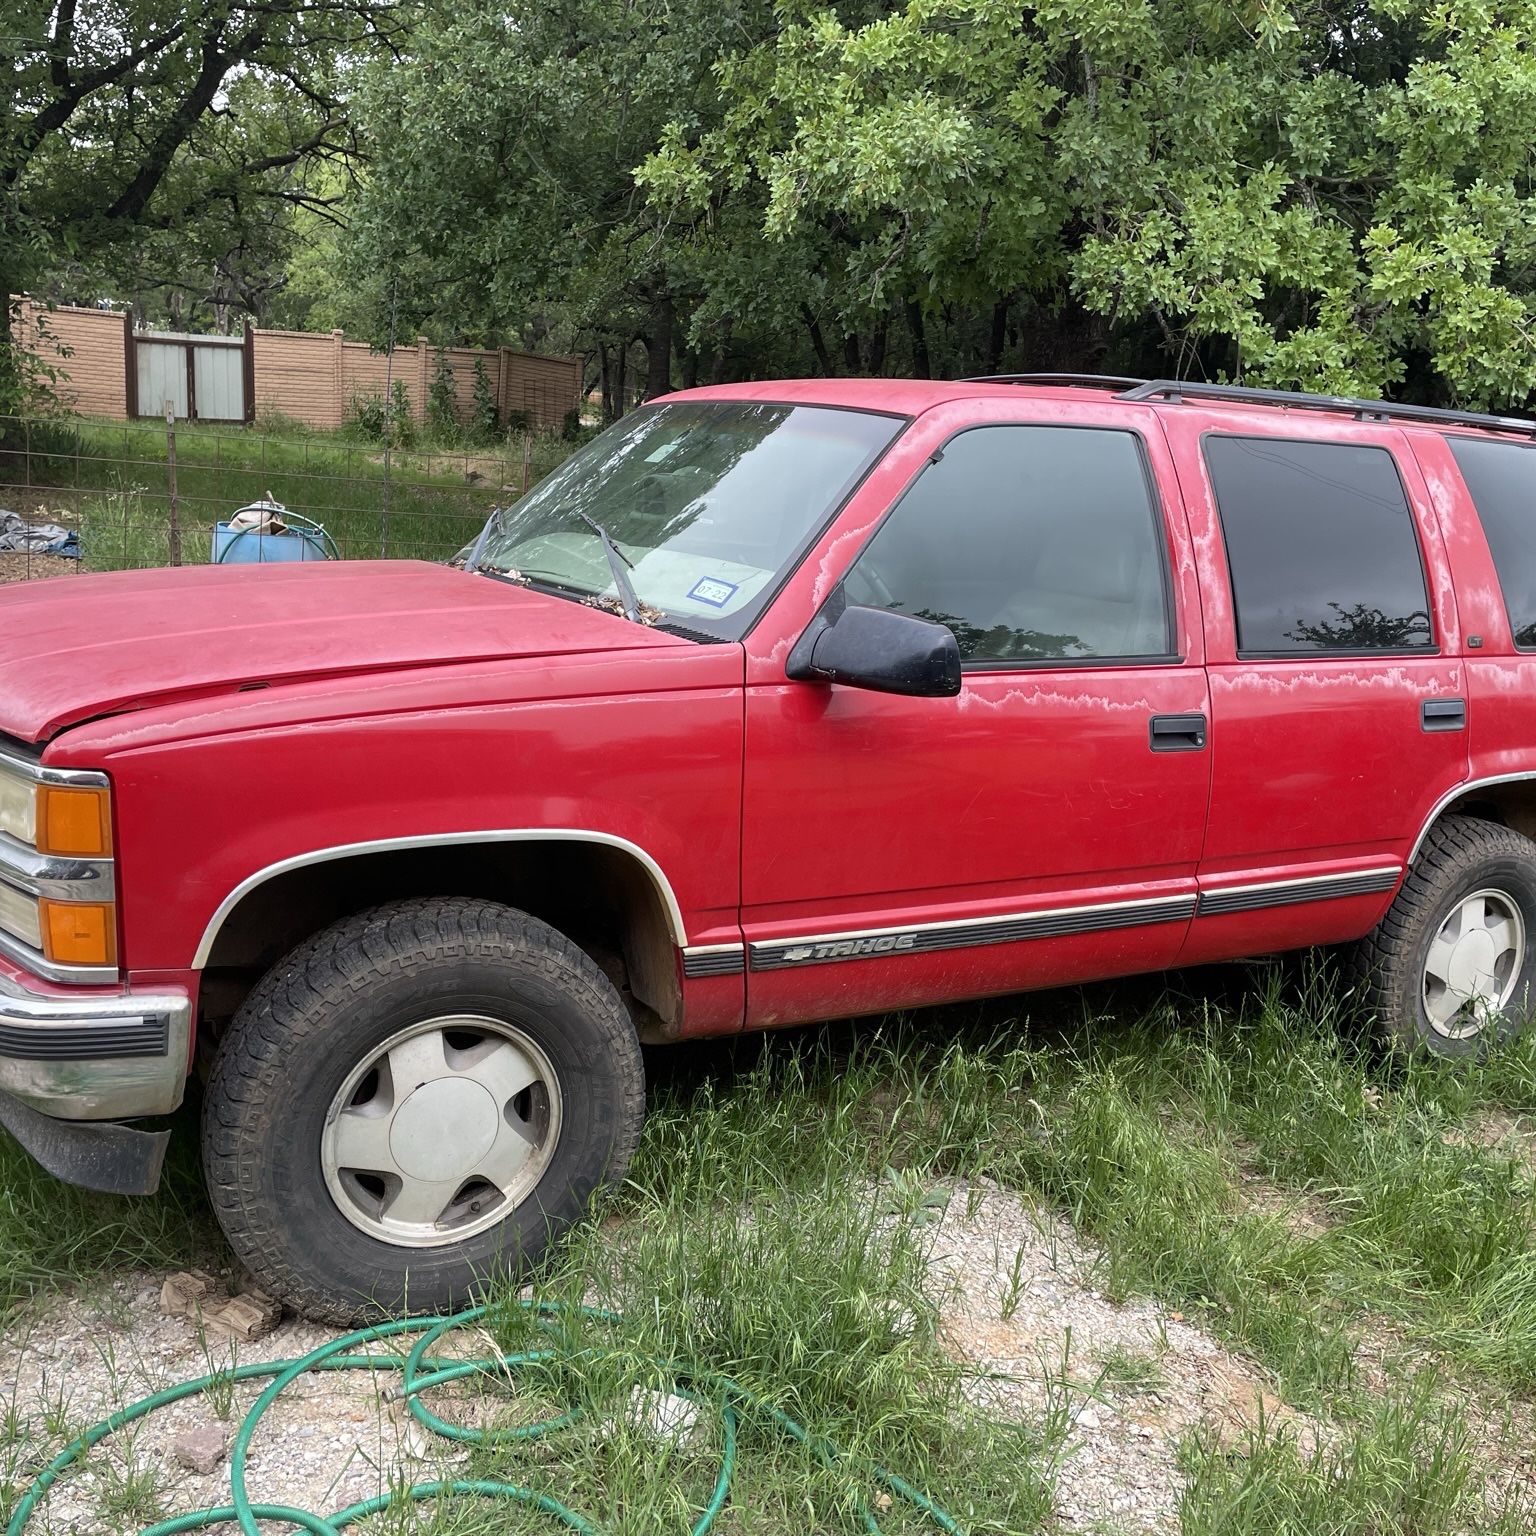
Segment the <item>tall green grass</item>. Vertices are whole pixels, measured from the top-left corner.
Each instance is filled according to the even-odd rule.
[[[162,1188],[154,1197],[122,1197],[91,1194],[48,1176],[6,1133],[0,1130],[0,1324],[12,1318],[29,1298],[50,1293],[70,1284],[95,1281],[131,1269],[162,1269],[190,1263],[220,1250],[197,1168],[197,1118],[187,1109],[176,1116]]]
[[[1292,1420],[1262,1425],[1239,1447],[1197,1433],[1187,1444],[1183,1528],[1193,1536],[1518,1530],[1531,1509],[1496,1488],[1500,1446],[1464,1408],[1471,1398],[1495,1421],[1500,1400],[1536,1385],[1536,1279],[1531,1176],[1524,1160],[1476,1133],[1481,1115],[1532,1107],[1536,1042],[1520,1043],[1473,1067],[1386,1060],[1347,1026],[1327,985],[1265,973],[1252,987],[1192,976],[1162,996],[1090,991],[654,1053],[651,1115],[630,1178],[610,1208],[562,1244],[531,1281],[538,1298],[611,1306],[624,1322],[570,1321],[567,1343],[616,1351],[544,1383],[550,1403],[572,1395],[587,1411],[574,1435],[475,1453],[476,1471],[534,1481],[618,1533],[682,1529],[707,1494],[719,1441],[706,1413],[699,1439],[670,1448],[632,1422],[636,1393],[672,1389],[654,1359],[728,1376],[849,1450],[851,1462],[831,1468],[761,1424],[746,1423],[730,1532],[856,1531],[871,1460],[900,1471],[977,1531],[1034,1531],[1047,1523],[1062,1419],[1010,1425],[980,1413],[942,1340],[925,1250],[932,1199],[956,1180],[988,1179],[1064,1214],[1097,1243],[1111,1294],[1150,1293],[1269,1366],[1282,1397],[1316,1417],[1318,1434],[1305,1440]],[[104,1208],[33,1176],[0,1230],[12,1293],[88,1271]],[[108,1235],[122,1260],[158,1263],[187,1224],[176,1195],[151,1203]],[[533,1529],[534,1516],[441,1509],[431,1529]],[[1412,1362],[1359,1368],[1359,1343],[1383,1332],[1411,1347]],[[506,1310],[497,1325],[504,1344],[531,1342],[521,1312]],[[900,1506],[880,1515],[888,1531],[919,1528]],[[1307,1225],[1288,1218],[1288,1200],[1316,1213]]]
[[[177,497],[184,564],[209,561],[213,526],[243,505],[272,496],[292,511],[326,527],[344,558],[405,557],[447,559],[476,535],[492,507],[509,502],[568,457],[573,445],[549,433],[517,433],[487,450],[458,448],[395,450],[386,466],[383,447],[337,434],[247,431],[236,427],[179,423],[175,435]],[[165,565],[170,559],[170,507],[167,436],[163,424],[51,421],[11,425],[0,460],[0,505],[43,506],[49,519],[80,530],[85,569],[99,570]]]

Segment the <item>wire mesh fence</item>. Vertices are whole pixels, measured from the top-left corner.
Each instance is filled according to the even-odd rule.
[[[215,528],[243,506],[269,499],[325,529],[343,559],[381,558],[449,559],[475,536],[492,508],[513,501],[571,452],[573,445],[556,434],[517,429],[492,446],[439,448],[354,441],[336,436],[273,433],[175,423],[173,445],[165,425],[157,422],[103,423],[69,419],[0,417],[0,507],[28,525],[53,524],[74,536],[60,553],[37,549],[0,550],[0,581],[154,566],[170,564],[178,542],[183,564],[215,559]]]

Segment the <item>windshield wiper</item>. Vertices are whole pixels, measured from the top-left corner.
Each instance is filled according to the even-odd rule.
[[[641,623],[640,602],[625,567],[633,568],[633,562],[623,552],[604,526],[584,512],[577,512],[577,517],[595,533],[601,541],[625,615],[632,622]]]
[[[478,569],[490,534],[499,521],[502,511],[500,507],[493,508],[475,542],[464,568],[467,573],[475,573]]]

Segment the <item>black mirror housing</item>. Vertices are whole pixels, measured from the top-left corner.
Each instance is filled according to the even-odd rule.
[[[802,638],[791,655],[787,672],[791,679],[824,681],[900,695],[924,697],[951,697],[961,692],[961,661],[955,635],[944,625],[885,609],[849,604],[834,616],[830,608]]]

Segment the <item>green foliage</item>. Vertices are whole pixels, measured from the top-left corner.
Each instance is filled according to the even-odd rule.
[[[804,245],[839,231],[820,309],[842,329],[900,299],[931,323],[991,303],[1082,310],[1100,347],[1182,372],[1221,372],[1268,384],[1368,393],[1394,388],[1490,406],[1525,400],[1536,386],[1536,230],[1530,184],[1536,135],[1536,63],[1526,43],[1536,25],[1532,0],[1381,0],[1381,4],[1291,6],[1264,0],[1054,0],[1021,8],[994,0],[915,0],[871,19],[790,3],[775,34],[723,61],[724,122],[703,131],[679,117],[640,171],[640,182],[665,208],[691,214],[712,233],[754,209],[745,227],[792,267]]]
[[[411,409],[408,390],[403,380],[394,378],[388,396],[377,390],[360,390],[352,394],[348,401],[345,420],[347,427],[357,435],[369,441],[389,443],[396,446],[410,446],[416,439],[416,423]]]
[[[372,298],[372,336],[382,341],[391,320],[473,340],[533,327],[553,308],[566,332],[615,352],[644,335],[657,365],[705,279],[685,241],[657,229],[653,212],[635,187],[634,169],[657,145],[667,120],[681,113],[698,125],[719,119],[720,97],[714,66],[743,39],[766,35],[773,19],[770,0],[743,0],[722,8],[715,0],[567,0],[554,4],[470,2],[428,11],[416,31],[408,61],[368,73],[358,103],[374,152],[342,258],[350,282]]]
[[[35,0],[0,0],[0,54],[8,86],[0,96],[0,294],[27,292],[92,303],[106,292],[142,299],[169,292],[177,301],[164,316],[210,326],[235,310],[256,311],[281,281],[296,209],[332,212],[335,196],[315,168],[347,165],[354,145],[342,84],[377,45],[399,37],[412,9],[386,0],[240,0],[189,9],[159,0],[79,0],[41,7]],[[0,410],[13,400],[21,370],[6,308],[0,307]],[[180,301],[188,287],[209,306],[194,317]]]
[[[448,361],[445,349],[440,347],[435,350],[434,371],[429,383],[426,407],[426,423],[429,435],[439,441],[448,441],[458,434],[457,396],[454,372]]]
[[[54,7],[0,0],[0,49],[13,85],[0,119],[0,283],[88,301],[108,291],[182,327],[222,326],[243,313],[385,337],[415,328],[439,341],[522,341],[584,351],[611,415],[639,390],[779,372],[956,374],[1010,368],[1083,368],[1214,377],[1504,409],[1536,392],[1535,0],[887,0],[499,0],[230,4],[186,15],[155,0]],[[0,325],[0,411],[28,389]]]
[[[483,442],[492,440],[498,435],[499,427],[497,402],[483,358],[477,355],[474,365],[473,390],[471,420],[473,431]]]
[[[585,1410],[569,1433],[476,1448],[467,1473],[553,1489],[613,1532],[685,1529],[709,1492],[718,1441],[672,1446],[633,1431],[635,1393],[663,1389],[653,1358],[730,1375],[860,1456],[898,1467],[978,1534],[1052,1529],[1052,1477],[1067,1453],[1069,1392],[1110,1401],[1132,1421],[1158,1423],[1163,1370],[1211,1369],[1179,1339],[1161,1357],[1113,1342],[1070,1372],[1071,1339],[1052,1368],[1056,1324],[1041,1326],[1042,1359],[1016,1358],[1007,1371],[1048,1391],[1040,1413],[997,1411],[940,1326],[950,1271],[930,1250],[936,1213],[1000,1184],[1038,1212],[1042,1248],[1069,1220],[1101,1262],[1084,1273],[1065,1255],[1058,1284],[1158,1296],[1183,1319],[1240,1343],[1275,1373],[1245,1431],[1208,1422],[1182,1443],[1180,1526],[1187,1536],[1519,1533],[1532,1528],[1522,1403],[1536,1377],[1530,1121],[1496,1138],[1494,1117],[1536,1104],[1536,1034],[1472,1064],[1381,1061],[1349,1035],[1335,992],[1269,972],[1185,977],[1183,992],[1150,998],[1144,982],[743,1040],[700,1042],[656,1057],[648,1123],[629,1176],[599,1220],[584,1222],[530,1278],[535,1299],[616,1307],[621,1324],[566,1313],[556,1327],[567,1358],[547,1382],[530,1370],[507,1400],[486,1379],[471,1388],[498,1423],[527,1422],[574,1398]],[[10,1304],[106,1265],[187,1263],[212,1236],[194,1181],[195,1125],[172,1138],[173,1184],[131,1207],[64,1189],[0,1144],[0,1300]],[[864,1528],[845,1518],[856,1483],[745,1419],[728,1521],[756,1533]],[[490,1323],[501,1347],[547,1347],[521,1307],[506,1307]],[[36,1446],[15,1414],[0,1426],[0,1488]],[[882,1509],[891,1536],[925,1528]],[[64,1403],[43,1403],[40,1416],[63,1427]],[[534,1511],[505,1528],[540,1529]]]
[[[371,441],[383,441],[387,433],[391,414],[386,398],[382,393],[375,391],[357,391],[352,394],[348,401],[345,417],[347,426],[358,435]]]

